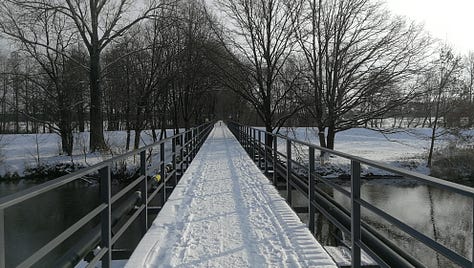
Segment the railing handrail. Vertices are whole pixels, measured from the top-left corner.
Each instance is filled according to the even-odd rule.
[[[90,263],[95,263],[99,260],[103,259],[103,266],[110,266],[112,246],[123,233],[138,217],[143,217],[142,222],[146,230],[148,226],[147,214],[148,210],[148,203],[157,195],[158,191],[163,190],[163,205],[167,198],[166,194],[167,190],[166,183],[173,177],[176,183],[176,167],[180,165],[183,169],[183,163],[187,163],[186,168],[194,157],[207,136],[213,128],[215,122],[208,122],[156,142],[117,156],[113,157],[91,166],[60,177],[7,196],[0,198],[0,268],[6,267],[5,244],[5,209],[30,199],[41,194],[46,193],[91,173],[99,172],[100,185],[105,184],[101,189],[100,194],[101,200],[98,206],[94,207],[88,214],[77,221],[62,233],[51,240],[25,260],[18,266],[27,267],[34,264],[41,259],[92,219],[96,215],[101,214],[101,249]],[[112,236],[111,231],[111,215],[112,205],[129,191],[140,185],[141,204],[126,223],[121,226],[119,231]],[[112,195],[111,190],[111,168],[114,162],[136,155],[140,156],[140,176],[116,194]],[[146,166],[146,150],[160,145],[160,161],[159,166],[162,177],[161,184],[148,197]],[[169,172],[169,176],[166,176],[164,145],[171,141],[172,148],[171,156],[174,169]],[[181,147],[177,148],[176,143],[178,139],[182,142]],[[181,156],[179,165],[177,162],[177,156]]]
[[[64,175],[60,177],[23,190],[0,198],[0,209],[5,209],[12,206],[43,193],[57,188],[75,180],[85,175],[93,173],[110,164],[127,158],[131,156],[138,155],[142,152],[160,145],[187,133],[191,132],[191,131],[207,124],[203,124],[199,126],[174,135],[170,137],[160,140],[117,156],[112,157],[89,167],[81,169],[69,174]]]
[[[310,147],[320,151],[342,157],[350,160],[354,160],[362,164],[364,164],[390,172],[392,172],[404,176],[417,180],[422,181],[441,188],[450,190],[457,193],[464,195],[468,197],[474,198],[474,188],[467,186],[444,180],[434,177],[416,172],[397,167],[392,166],[384,163],[372,160],[357,156],[316,145],[305,141],[298,140],[294,138],[280,134],[269,132],[253,127],[247,126],[251,129],[279,138]],[[232,122],[238,124],[240,123],[234,122]]]
[[[389,261],[396,266],[403,265],[407,261],[416,266],[422,265],[421,263],[386,239],[378,242],[368,240],[371,235],[379,236],[375,230],[362,221],[361,212],[362,207],[376,214],[395,226],[408,235],[441,254],[460,266],[469,267],[473,266],[474,252],[470,260],[420,232],[396,218],[375,207],[363,199],[360,194],[361,184],[361,164],[372,166],[453,192],[469,197],[474,203],[474,188],[442,180],[429,176],[395,167],[389,165],[329,149],[282,135],[269,132],[253,127],[242,125],[236,122],[231,122],[230,126],[243,146],[247,149],[250,156],[254,161],[258,161],[259,168],[261,161],[261,154],[265,155],[264,171],[267,171],[267,162],[273,163],[273,184],[276,185],[276,174],[281,174],[286,181],[287,202],[291,205],[292,196],[291,191],[295,189],[306,195],[309,200],[309,229],[314,233],[314,212],[316,208],[340,229],[351,236],[351,250],[353,267],[360,267],[361,251],[362,248],[382,266],[388,266],[373,249],[386,247],[395,249],[396,254],[391,253]],[[344,190],[316,173],[314,167],[315,157],[314,153],[315,149],[342,157],[351,161],[351,192]],[[329,205],[330,210],[320,206],[316,203],[317,195],[322,193],[315,194],[315,179],[344,194],[350,198],[351,207],[350,211],[345,212],[350,218],[350,230],[343,224],[345,215],[334,217],[329,211],[335,208],[336,204],[328,204],[336,201],[330,201],[324,197],[318,200]],[[307,176],[297,175],[292,167],[293,163],[299,163],[292,159],[291,147],[296,144],[307,146],[309,153],[309,164]],[[278,151],[278,137],[286,142],[286,153],[284,154]],[[271,137],[271,144],[267,144],[267,137]],[[266,134],[265,141],[261,139],[262,133]],[[364,241],[373,244],[371,249]],[[383,255],[390,251],[379,250]],[[267,151],[272,152],[269,161]],[[279,155],[286,160],[277,160]],[[363,237],[361,232],[365,233]]]

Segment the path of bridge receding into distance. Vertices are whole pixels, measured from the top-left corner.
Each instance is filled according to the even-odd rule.
[[[217,123],[199,152],[181,179],[150,228],[128,261],[125,267],[308,267],[336,267],[335,263],[270,182],[250,158],[224,123]]]

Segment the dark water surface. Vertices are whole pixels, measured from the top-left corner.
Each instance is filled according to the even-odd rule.
[[[92,185],[78,181],[63,186],[53,191],[41,195],[6,209],[5,213],[6,251],[7,256],[6,261],[7,267],[12,267],[17,265],[43,246],[89,212],[99,204],[99,185]],[[92,228],[92,224],[87,226],[74,235],[71,239],[67,240],[41,262],[37,267],[46,267],[61,256],[65,250],[71,247],[71,244]],[[35,184],[25,184],[21,183],[0,183],[0,194],[4,196],[29,187]]]
[[[470,198],[426,185],[401,185],[392,181],[388,184],[383,181],[372,181],[363,184],[361,190],[362,198],[376,207],[397,218],[423,234],[433,239],[470,260],[472,255],[473,206]],[[418,259],[428,267],[458,267],[442,256],[390,224],[376,215],[363,209],[362,211],[364,220],[398,245]],[[350,210],[350,199],[335,191],[334,198]]]
[[[460,195],[423,185],[404,185],[393,181],[378,180],[363,183],[361,191],[363,199],[404,222],[417,230],[441,243],[469,259],[472,254],[473,207],[470,199]],[[6,241],[7,267],[15,266],[50,240],[86,214],[99,203],[99,186],[79,181],[64,186],[50,193],[41,195],[33,199],[15,206],[6,210]],[[429,267],[457,267],[441,256],[436,254],[430,249],[375,215],[363,210],[363,218],[374,227]],[[69,247],[82,235],[91,229],[93,225],[89,225],[68,241],[59,246],[39,267],[48,267],[52,260],[62,256],[62,252]],[[4,196],[34,185],[19,183],[0,183],[0,196]],[[349,209],[351,200],[334,190],[333,195],[335,199]]]

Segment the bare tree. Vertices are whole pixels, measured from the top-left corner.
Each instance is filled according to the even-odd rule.
[[[222,36],[222,30],[220,32],[223,43],[227,48],[229,54],[235,54],[235,57],[227,57],[235,62],[227,66],[234,66],[227,70],[226,84],[237,92],[253,106],[264,123],[267,132],[271,132],[280,127],[302,107],[292,105],[290,109],[280,109],[283,102],[287,101],[292,93],[298,88],[299,76],[298,72],[285,72],[297,44],[294,34],[297,28],[296,21],[302,9],[302,1],[267,0],[261,1],[235,0],[218,0],[219,5],[230,19],[231,24],[226,31],[231,34],[226,38]],[[266,142],[271,142],[270,135]]]
[[[148,5],[142,8],[132,0],[92,0],[88,1],[76,0],[33,1],[13,0],[6,0],[1,3],[1,12],[6,19],[0,22],[0,29],[10,37],[22,39],[54,51],[56,49],[43,41],[31,39],[27,36],[22,36],[15,32],[10,31],[10,26],[15,24],[18,28],[29,27],[30,17],[23,16],[24,12],[29,12],[33,10],[45,12],[51,10],[64,14],[72,30],[78,34],[89,55],[89,64],[86,68],[89,74],[90,96],[90,151],[106,148],[103,133],[103,91],[101,87],[101,55],[105,48],[114,40],[122,35],[135,25],[144,19],[149,18],[153,15],[153,11],[160,7],[162,2],[154,1],[147,1]]]
[[[32,87],[24,91],[26,100],[38,91],[36,103],[41,99],[46,113],[39,116],[35,113],[31,113],[29,106],[36,106],[25,104],[24,114],[27,118],[46,123],[55,131],[60,134],[62,143],[62,152],[72,156],[73,146],[73,137],[72,133],[75,126],[74,117],[76,106],[83,104],[79,97],[83,92],[73,83],[75,79],[84,69],[76,70],[76,68],[81,68],[77,58],[72,57],[75,33],[69,30],[65,15],[54,9],[48,10],[41,10],[27,9],[21,14],[28,17],[28,23],[18,24],[19,20],[12,13],[8,13],[8,25],[4,20],[0,25],[1,27],[10,26],[1,30],[13,38],[19,44],[20,51],[36,63],[36,68],[24,73],[23,77],[32,83]]]
[[[304,14],[299,22],[300,27],[296,31],[301,49],[307,64],[306,78],[311,87],[310,96],[307,107],[319,130],[319,138],[321,146],[333,148],[336,132],[362,125],[374,118],[379,117],[392,109],[405,103],[416,96],[416,92],[410,83],[412,76],[417,74],[424,59],[429,42],[421,27],[406,22],[400,18],[394,17],[384,10],[382,4],[371,0],[355,0],[351,1],[333,0],[306,0]]]
[[[455,55],[450,47],[445,46],[440,50],[439,58],[434,63],[434,72],[432,78],[434,82],[434,88],[431,90],[434,94],[434,115],[432,127],[430,147],[426,166],[431,167],[434,148],[435,141],[437,136],[437,132],[439,121],[441,114],[441,105],[443,100],[442,98],[444,94],[449,94],[448,90],[454,86],[461,70],[461,57]]]

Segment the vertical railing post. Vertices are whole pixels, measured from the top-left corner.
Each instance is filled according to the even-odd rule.
[[[252,157],[251,157],[254,162],[257,160],[257,151],[255,147],[257,138],[257,136],[255,132],[255,130],[256,129],[252,128]]]
[[[241,127],[239,126],[238,125],[236,131],[237,129],[237,135],[239,142],[242,142],[242,138]]]
[[[201,147],[204,142],[203,134],[203,130],[201,126],[199,129],[198,127],[198,150]]]
[[[144,236],[147,231],[148,227],[148,201],[147,203],[148,195],[148,189],[146,171],[146,150],[144,150],[140,152],[140,175],[145,177],[142,180],[140,188],[141,198],[141,204],[145,206],[144,210],[142,213],[140,217],[140,222],[142,234]]]
[[[252,159],[252,131],[248,126],[248,150],[249,154],[251,157]]]
[[[258,141],[257,145],[258,151],[258,159],[257,164],[258,162],[258,168],[261,169],[261,157],[262,159],[261,154],[261,132],[262,131],[258,130]]]
[[[272,135],[273,157],[272,156],[273,164],[272,162],[273,168],[273,176],[272,178],[274,187],[275,186],[277,186],[277,163],[278,159],[277,158],[278,156],[277,137],[276,135]]]
[[[197,153],[197,147],[198,137],[198,133],[197,129],[193,129],[193,141],[194,139],[193,146],[193,159],[194,159]]]
[[[192,161],[194,157],[194,129],[191,129],[190,134],[191,132],[190,148],[189,152],[190,154],[190,161]]]
[[[184,145],[186,142],[186,135],[185,133],[187,132],[181,132],[181,153],[180,151],[181,155],[181,174],[185,173],[184,172],[183,170],[184,160],[184,151],[186,150],[186,146]]]
[[[101,213],[101,242],[100,244],[102,248],[107,248],[107,252],[102,258],[102,267],[107,268],[111,266],[111,256],[112,252],[111,245],[111,186],[110,165],[107,166],[99,170],[100,184],[100,198],[102,203],[108,205]]]
[[[0,208],[0,268],[5,268],[6,266],[6,256],[5,252],[6,248],[5,242],[5,210],[4,208]]]
[[[308,207],[309,211],[309,216],[308,227],[312,234],[314,234],[315,228],[315,224],[314,226],[315,220],[315,215],[316,209],[314,205],[313,206],[313,202],[315,199],[315,179],[313,175],[315,168],[315,150],[313,147],[309,147],[309,159],[308,180],[308,196],[309,202]]]
[[[361,250],[359,244],[361,240],[361,229],[360,231],[361,223],[361,213],[359,199],[360,201],[360,185],[361,187],[360,176],[361,169],[360,162],[351,159],[351,223],[351,243],[352,268],[359,268],[361,265]]]
[[[172,140],[172,163],[173,181],[175,187],[177,184],[177,176],[176,165],[176,153],[177,155],[176,146],[176,137],[173,137]]]
[[[189,130],[186,133],[186,140],[185,138],[186,148],[185,150],[186,154],[186,170],[189,166],[189,162],[191,161],[190,156],[190,146],[191,142],[190,140],[190,136],[192,136],[192,135]]]
[[[247,128],[247,151],[250,155],[251,150],[250,149],[250,143],[251,139],[250,134],[250,129],[249,127],[245,127]]]
[[[183,171],[184,155],[184,145],[185,141],[184,136],[184,132],[181,132],[180,137],[179,135],[180,143],[180,174],[181,176],[184,172]]]
[[[268,151],[267,142],[268,135],[265,131],[264,138],[264,174],[268,174],[268,158],[267,160],[268,155]]]
[[[160,174],[163,185],[163,203],[160,205],[164,205],[167,199],[166,179],[165,160],[165,143],[162,141],[160,145]]]
[[[292,202],[292,195],[291,178],[291,174],[292,170],[291,165],[292,167],[291,152],[291,140],[287,139],[286,140],[287,144],[286,148],[287,160],[286,178],[287,186],[286,184],[287,194],[287,201],[290,206],[291,206]]]

